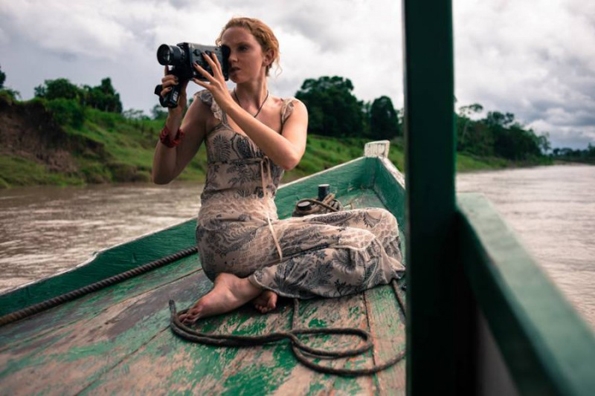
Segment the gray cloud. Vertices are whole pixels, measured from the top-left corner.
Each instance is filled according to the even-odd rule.
[[[134,1],[112,0],[101,3],[91,0],[29,0],[0,3],[0,65],[7,76],[6,85],[21,92],[24,99],[32,97],[34,88],[45,80],[66,77],[76,84],[97,85],[102,78],[109,77],[120,94],[125,108],[144,109],[147,113],[157,103],[152,91],[163,71],[154,58],[158,44],[185,41],[212,43],[230,16],[252,16],[262,19],[273,28],[280,40],[283,71],[279,77],[270,79],[271,89],[281,96],[293,96],[306,78],[315,78],[325,75],[337,75],[353,80],[355,96],[368,102],[383,95],[389,96],[397,108],[403,105],[401,16],[400,3],[390,0],[313,0],[264,2],[260,0],[233,0],[215,3],[204,0]],[[462,1],[454,2],[455,69],[457,106],[480,102],[487,111],[513,112],[518,121],[533,128],[538,133],[549,132],[551,141],[573,147],[584,147],[595,138],[595,4],[576,0],[517,2],[502,0]]]

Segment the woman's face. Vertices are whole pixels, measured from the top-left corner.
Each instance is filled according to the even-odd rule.
[[[230,50],[229,61],[229,78],[237,84],[266,76],[266,67],[270,62],[268,54],[264,53],[260,44],[252,34],[247,29],[240,27],[231,27],[224,31],[221,40],[221,45],[228,46]]]

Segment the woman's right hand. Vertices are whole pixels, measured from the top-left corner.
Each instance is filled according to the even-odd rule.
[[[188,80],[184,81],[181,84],[178,77],[170,73],[168,68],[169,67],[165,66],[164,71],[164,76],[161,80],[162,89],[160,93],[161,97],[165,97],[165,95],[172,91],[174,87],[180,85],[180,91],[178,103],[178,106],[174,108],[168,108],[170,113],[170,114],[174,113],[182,115],[186,109],[187,99],[186,89],[188,84]]]

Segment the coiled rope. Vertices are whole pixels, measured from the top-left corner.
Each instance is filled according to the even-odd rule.
[[[405,355],[405,351],[400,352],[385,362],[368,368],[351,369],[330,367],[316,363],[306,357],[306,353],[314,358],[335,359],[356,356],[364,353],[373,348],[372,336],[369,332],[358,328],[300,328],[298,323],[299,299],[293,299],[293,317],[290,331],[275,332],[257,336],[246,336],[223,334],[208,334],[197,331],[180,322],[179,315],[184,314],[187,310],[177,312],[174,300],[170,300],[169,305],[171,314],[170,321],[170,326],[173,333],[187,341],[215,346],[236,347],[245,347],[263,345],[284,339],[288,339],[291,343],[292,350],[297,360],[307,367],[321,373],[352,377],[356,376],[369,375],[382,371],[394,365],[403,359]],[[298,335],[352,335],[362,339],[363,345],[359,347],[333,351],[312,348],[300,341]],[[397,280],[393,280],[391,284],[404,318],[404,305],[397,291]]]
[[[150,271],[188,256],[197,252],[197,247],[191,247],[154,261],[83,287],[55,297],[31,306],[0,317],[0,326],[8,324],[43,311],[61,304],[67,302],[71,301],[82,296],[96,291]]]

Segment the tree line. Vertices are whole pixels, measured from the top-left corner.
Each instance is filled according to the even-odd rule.
[[[399,139],[403,134],[403,109],[396,110],[389,96],[382,96],[370,102],[361,101],[353,94],[354,86],[350,79],[337,76],[324,76],[317,79],[306,79],[294,96],[304,102],[309,112],[309,133],[324,136],[339,138],[355,137],[376,140],[386,139],[391,140]],[[479,103],[460,107],[455,116],[456,121],[457,151],[481,157],[499,157],[516,161],[536,159],[551,151],[551,146],[547,134],[538,135],[518,122],[513,114],[489,111],[483,119],[478,116],[485,110]],[[55,80],[47,80],[41,85],[35,88],[35,97],[47,101],[49,107],[57,116],[59,122],[77,127],[81,126],[84,121],[84,108],[93,108],[105,112],[118,113],[129,119],[162,119],[168,114],[157,103],[153,109],[151,117],[146,115],[140,110],[131,109],[123,111],[119,95],[112,85],[110,78],[104,78],[98,86],[76,86],[63,77]],[[6,76],[0,69],[0,89],[7,90],[3,86]],[[562,153],[567,157],[573,155],[568,149]],[[563,152],[554,150],[550,155],[558,155]],[[591,145],[587,153],[593,152]]]
[[[396,110],[390,98],[383,96],[367,103],[357,99],[352,92],[354,88],[350,80],[335,76],[316,79],[307,79],[295,96],[306,104],[309,112],[309,131],[315,134],[334,137],[363,137],[373,139],[395,139],[403,135],[403,109]],[[551,149],[547,134],[537,135],[532,129],[528,129],[516,121],[513,113],[488,112],[486,118],[476,118],[484,109],[479,103],[460,107],[456,117],[457,151],[484,157],[499,157],[515,161],[536,159],[545,155]]]
[[[595,164],[595,147],[590,142],[587,148],[583,150],[578,149],[566,148],[554,148],[552,151],[552,156],[557,159],[562,161],[579,162]]]

